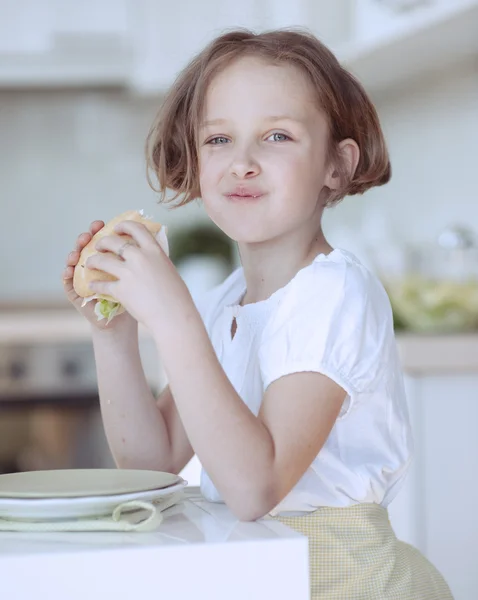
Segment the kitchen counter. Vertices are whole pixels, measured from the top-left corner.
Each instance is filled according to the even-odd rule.
[[[106,600],[128,600],[154,597],[174,600],[207,598],[211,600],[263,600],[268,597],[277,600],[308,600],[308,540],[275,520],[263,519],[253,522],[239,522],[224,505],[206,502],[194,486],[185,490],[185,501],[164,511],[164,519],[157,531],[146,533],[97,532],[93,533],[0,533],[0,573],[2,596],[11,600]]]
[[[442,335],[405,333],[398,333],[396,337],[398,348],[403,369],[407,374],[419,376],[430,375],[446,375],[478,373],[478,332],[470,333]]]
[[[10,309],[0,310],[0,343],[19,344],[76,342],[91,340],[91,332],[89,323],[72,307],[54,309],[50,308],[23,310],[16,310]],[[141,337],[149,337],[147,330],[140,325],[139,332]]]
[[[397,337],[398,349],[405,372],[414,375],[433,373],[478,373],[478,333],[446,335],[424,335],[398,332]],[[11,308],[0,310],[0,344],[26,344],[83,342],[91,339],[90,325],[72,308],[68,306],[64,308],[35,310],[15,310]],[[141,339],[151,339],[147,330],[140,326],[139,334]]]

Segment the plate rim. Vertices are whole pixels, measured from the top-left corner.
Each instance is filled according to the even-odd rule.
[[[96,498],[107,497],[129,494],[136,494],[140,492],[151,491],[162,489],[167,489],[184,481],[180,475],[163,471],[154,471],[150,469],[134,469],[94,468],[92,469],[65,469],[30,471],[26,471],[15,473],[0,474],[0,500],[41,500],[64,499],[76,499],[96,497]],[[84,473],[94,471],[95,473],[104,472],[135,472],[148,473],[155,476],[164,475],[174,479],[171,483],[159,486],[153,483],[144,487],[138,486],[135,490],[133,485],[128,492],[121,492],[113,493],[105,489],[104,492],[92,491],[93,488],[86,492],[80,493],[78,491],[64,492],[39,492],[23,491],[17,492],[6,489],[2,489],[2,477],[15,476],[21,478],[31,474],[40,475],[44,473],[50,474],[55,472],[55,476],[61,477],[61,473],[70,475],[79,471]]]
[[[124,494],[115,494],[96,496],[66,497],[36,498],[12,498],[0,497],[0,508],[11,505],[22,506],[38,506],[38,507],[87,504],[114,502],[118,501],[118,503],[125,502],[138,498],[138,496],[151,495],[155,495],[158,497],[169,495],[187,487],[187,481],[185,480],[172,486],[165,488],[146,490]]]
[[[45,522],[87,518],[94,518],[110,514],[116,506],[125,502],[137,500],[147,502],[152,502],[178,494],[183,494],[187,484],[186,480],[170,488],[143,491],[125,495],[90,497],[46,499],[4,499],[0,504],[0,520],[26,521]]]

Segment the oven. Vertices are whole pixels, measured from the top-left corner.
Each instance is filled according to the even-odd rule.
[[[114,463],[106,441],[101,419],[93,348],[87,327],[68,311],[64,319],[51,313],[45,322],[43,315],[31,321],[32,329],[28,331],[28,317],[12,313],[12,319],[18,319],[18,327],[5,320],[5,314],[0,319],[0,473],[45,469],[72,468],[113,468]],[[142,337],[140,341],[141,356],[147,378],[154,393],[164,384],[164,376],[161,371],[152,339]],[[24,335],[14,334],[23,331]]]

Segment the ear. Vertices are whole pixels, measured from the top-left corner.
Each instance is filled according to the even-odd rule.
[[[357,143],[352,138],[348,138],[341,141],[338,145],[338,154],[340,157],[342,168],[339,169],[336,164],[331,164],[325,180],[325,185],[331,190],[335,190],[339,188],[342,183],[340,175],[345,173],[351,179],[355,173],[360,157],[360,150]]]

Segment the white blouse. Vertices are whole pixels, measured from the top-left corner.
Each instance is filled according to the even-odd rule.
[[[322,506],[340,507],[365,502],[377,503],[387,506],[399,490],[411,460],[412,442],[402,375],[395,343],[391,308],[387,294],[378,279],[349,252],[335,248],[329,255],[319,254],[309,266],[300,270],[290,282],[264,301],[240,306],[246,287],[242,269],[237,270],[197,304],[220,362],[235,389],[254,415],[258,414],[265,390],[272,382],[285,375],[297,372],[317,372],[325,375],[340,385],[347,393],[341,412],[326,442],[310,466],[289,494],[271,511],[271,515],[310,512]],[[209,501],[223,502],[221,497],[207,473],[201,469],[201,492]],[[233,339],[230,330],[235,317],[237,328]],[[290,399],[300,411],[300,397]]]

